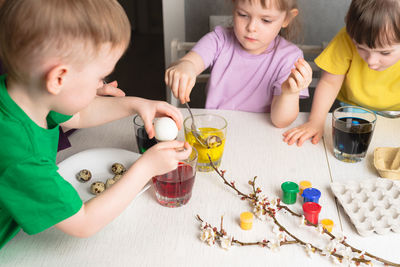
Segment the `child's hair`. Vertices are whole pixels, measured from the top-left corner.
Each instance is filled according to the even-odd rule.
[[[42,63],[49,58],[62,59],[71,62],[83,63],[96,56],[103,44],[110,44],[112,49],[119,47],[126,49],[129,44],[131,31],[129,21],[124,10],[116,0],[5,0],[0,9],[0,58],[10,78],[25,80],[33,70],[40,68]]]
[[[298,9],[297,0],[232,0],[232,2],[241,1],[247,1],[251,3],[259,2],[263,8],[268,8],[272,7],[272,6],[281,11],[285,12],[288,16],[291,9]],[[295,16],[286,28],[281,29],[280,34],[281,36],[290,41],[297,42],[301,42],[300,36],[301,30],[301,25],[299,16]]]
[[[399,0],[352,0],[345,19],[347,32],[349,35],[356,43],[365,45],[372,49],[394,44],[396,43],[400,43],[400,7]]]

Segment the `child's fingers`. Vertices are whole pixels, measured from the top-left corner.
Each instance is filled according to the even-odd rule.
[[[180,78],[178,92],[179,98],[182,104],[185,103],[185,93],[189,79],[188,80],[188,76],[184,75]]]
[[[303,59],[299,59],[299,61],[295,63],[296,69],[302,76],[305,80],[311,80],[312,76],[312,70],[310,65]]]
[[[183,116],[180,110],[177,108],[169,104],[165,103],[165,107],[164,105],[159,108],[159,110],[157,110],[157,115],[167,116],[173,119],[175,122],[179,130],[181,129],[181,126],[183,122]]]
[[[185,143],[185,142],[174,140],[172,141],[167,141],[159,142],[157,145],[158,149],[178,149],[184,147]]]
[[[297,91],[297,89],[299,86],[296,78],[290,77],[289,77],[288,81],[291,89],[294,91]]]
[[[288,141],[287,143],[290,145],[291,145],[297,142],[297,141],[301,136],[304,132],[305,131],[300,130],[294,134]]]
[[[312,144],[316,144],[320,141],[321,137],[321,135],[320,134],[316,134],[312,139],[312,141],[311,139]]]
[[[169,75],[169,71],[168,69],[165,73],[164,77],[164,81],[167,86],[171,88],[170,84],[169,80],[170,81]]]
[[[297,142],[297,146],[302,146],[303,143],[307,140],[311,138],[312,138],[313,134],[309,132],[305,132],[298,138]]]
[[[187,102],[190,102],[190,95],[191,91],[195,84],[196,80],[196,78],[190,78],[188,84],[187,89],[186,87],[185,98]]]
[[[170,86],[173,93],[176,98],[178,98],[179,94],[178,96],[179,83],[179,79],[172,74],[171,73],[170,80],[171,84]]]
[[[188,158],[189,158],[190,155],[192,151],[192,148],[186,141],[183,146],[184,149],[182,149],[178,150],[177,155],[177,159],[180,160],[184,160]]]
[[[296,129],[292,129],[294,130],[290,132],[284,139],[284,141],[288,143],[288,144],[291,143],[291,144],[295,142],[291,140],[297,135],[295,134],[298,134],[301,130],[302,129],[294,128]]]

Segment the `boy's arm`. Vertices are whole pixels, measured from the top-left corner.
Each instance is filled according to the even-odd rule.
[[[86,108],[76,114],[68,121],[62,124],[63,127],[72,128],[86,128],[99,125],[125,117],[138,113],[142,117],[148,134],[151,139],[154,135],[154,130],[152,124],[152,120],[157,116],[168,116],[174,119],[179,129],[181,127],[183,119],[181,112],[175,107],[163,101],[155,101],[137,97],[105,97],[97,96]]]
[[[300,91],[308,87],[311,82],[312,78],[312,70],[309,64],[303,59],[299,59],[295,64],[295,69],[292,69],[290,74],[288,78],[281,86],[281,95],[277,95],[273,98],[271,106],[271,120],[273,124],[277,127],[281,128],[286,127],[292,123],[296,118],[298,114],[299,110],[299,95]]]
[[[290,145],[296,142],[299,147],[308,139],[312,138],[312,143],[314,144],[318,143],[323,134],[325,121],[328,112],[339,92],[345,78],[345,75],[336,75],[323,71],[321,78],[316,88],[312,105],[311,113],[308,122],[298,127],[289,130],[284,133],[284,142],[286,142]]]
[[[190,101],[190,93],[196,82],[196,78],[200,73],[204,71],[205,67],[203,60],[200,55],[195,52],[191,51],[186,54],[186,55],[176,62],[172,63],[170,67],[166,70],[165,75],[165,82],[168,87],[170,87],[175,97],[179,99],[182,104]]]
[[[167,142],[162,142],[157,144],[144,153],[124,174],[122,178],[115,183],[112,187],[106,190],[99,195],[85,203],[77,213],[55,225],[60,230],[70,235],[78,237],[88,237],[96,233],[118,216],[131,202],[146,183],[150,179],[154,176],[169,172],[178,167],[178,162],[189,157],[192,150],[189,144],[178,141],[171,141]],[[183,144],[185,149],[176,150],[182,148]]]

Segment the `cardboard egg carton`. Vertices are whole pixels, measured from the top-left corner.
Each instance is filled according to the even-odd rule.
[[[400,179],[400,147],[379,147],[374,150],[374,166],[378,171],[380,176],[384,178],[395,179]]]
[[[375,178],[359,181],[350,181],[343,183],[331,183],[331,188],[360,235],[367,236],[375,233],[383,235],[392,231],[400,234],[400,182],[387,179]]]

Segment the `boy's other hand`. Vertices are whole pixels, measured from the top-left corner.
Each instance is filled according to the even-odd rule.
[[[311,67],[304,59],[300,58],[295,64],[295,69],[292,69],[290,74],[287,80],[283,83],[282,84],[282,93],[291,94],[298,93],[309,86],[312,80],[312,71]]]
[[[156,101],[143,99],[139,106],[138,104],[137,111],[141,117],[144,123],[145,128],[149,138],[153,138],[155,136],[155,132],[154,128],[153,121],[155,117],[161,117],[166,116],[172,118],[175,122],[179,130],[181,129],[183,122],[183,116],[180,110],[174,106],[164,101]]]
[[[118,88],[118,84],[117,81],[113,81],[113,82],[102,84],[100,88],[97,89],[97,95],[100,96],[108,96],[121,97],[125,96],[125,92]]]
[[[145,162],[146,166],[151,172],[151,177],[158,175],[164,174],[177,168],[180,161],[187,159],[190,155],[192,151],[192,147],[187,142],[175,141],[164,141],[166,142],[161,142],[153,146],[144,153],[138,161]]]
[[[195,65],[191,61],[187,60],[181,60],[168,68],[165,73],[165,82],[167,86],[171,89],[175,97],[180,100],[182,104],[190,101],[190,94],[195,84],[196,80],[196,72]]]
[[[293,128],[283,133],[284,138],[283,141],[287,143],[289,145],[291,145],[297,142],[297,146],[301,146],[305,141],[311,138],[311,142],[316,145],[320,140],[323,134],[324,128],[323,130],[324,125],[323,124],[315,123],[311,121],[308,121],[308,122],[298,127]]]

